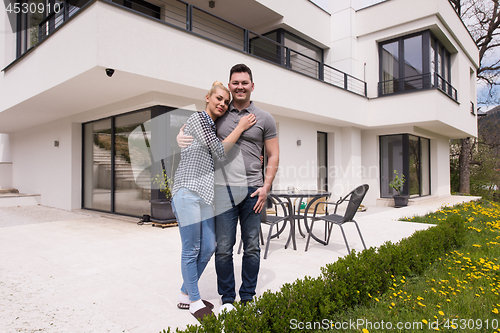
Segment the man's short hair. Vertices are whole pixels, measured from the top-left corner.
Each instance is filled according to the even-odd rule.
[[[246,65],[244,64],[237,64],[233,66],[230,71],[230,75],[229,79],[231,82],[231,78],[233,74],[234,73],[240,73],[245,72],[249,74],[251,82],[253,82],[253,78],[251,69]]]

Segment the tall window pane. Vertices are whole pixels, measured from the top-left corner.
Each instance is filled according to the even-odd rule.
[[[141,125],[151,119],[151,110],[142,111],[117,117],[115,121],[115,212],[123,214],[138,216],[145,214],[149,214],[150,210],[151,180],[151,174],[150,169],[142,170],[133,170],[131,162],[131,149],[139,145],[134,145],[133,141],[138,140],[142,142],[145,135],[150,137],[150,134],[143,132]]]
[[[433,86],[434,88],[435,82],[436,62],[436,44],[435,40],[431,38],[430,58],[430,66],[431,82],[431,86]]]
[[[405,91],[407,91],[419,89],[423,89],[423,79],[422,75],[423,71],[423,62],[422,39],[422,35],[412,37],[404,40],[404,65],[405,87]]]
[[[409,195],[416,195],[416,196],[420,195],[421,166],[420,151],[419,138],[415,136],[409,135],[409,176],[407,180],[409,187]]]
[[[443,66],[442,55],[442,49],[441,45],[438,44],[438,54],[437,73],[442,76],[443,75],[443,71],[442,66]]]
[[[88,208],[105,211],[111,211],[111,177],[112,173],[111,154],[111,119],[102,120],[84,125],[84,194],[83,207]]]
[[[321,49],[310,44],[286,32],[284,34],[284,45],[294,50],[314,59],[318,61],[322,61],[322,54]]]
[[[328,190],[328,181],[327,162],[328,158],[327,139],[327,133],[321,132],[317,132],[317,160],[318,170],[317,189],[322,190]]]
[[[399,174],[403,174],[403,135],[392,135],[390,136],[384,136],[380,137],[381,171],[381,197],[391,197],[397,193],[393,189],[389,187],[389,182],[393,180],[394,176],[394,170],[397,170]]]
[[[430,195],[430,139],[421,138],[421,191],[421,195]]]
[[[399,42],[398,41],[389,43],[382,46],[382,68],[383,94],[387,94],[397,92],[399,91],[398,87],[399,83],[398,78],[400,77],[399,72]]]
[[[29,10],[27,14],[28,16],[28,21],[29,27],[27,32],[28,36],[27,41],[27,48],[30,48],[38,43],[38,37],[39,33],[38,32],[39,24],[43,19],[43,12],[35,11],[31,12]],[[44,4],[44,0],[33,0],[28,2],[31,6],[37,5],[36,6]],[[34,5],[31,5],[33,3]]]
[[[322,50],[319,48],[287,32],[284,32],[284,45],[290,50],[289,67],[292,69],[313,77],[319,78],[319,65],[322,60]]]
[[[380,153],[381,197],[389,198],[397,193],[388,186],[389,182],[394,179],[394,169],[400,174],[404,174],[406,181],[403,191],[403,195],[417,196],[430,195],[430,140],[412,135],[407,134],[396,135],[380,136]]]

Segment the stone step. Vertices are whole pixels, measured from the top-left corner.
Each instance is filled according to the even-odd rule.
[[[20,192],[18,190],[13,188],[8,188],[10,189],[0,189],[0,194],[16,194]]]

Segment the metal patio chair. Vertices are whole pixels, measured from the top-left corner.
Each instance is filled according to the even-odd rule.
[[[267,259],[267,256],[269,248],[270,240],[274,238],[278,238],[284,230],[286,226],[286,222],[289,221],[288,202],[278,202],[273,198],[269,197],[272,201],[274,209],[262,209],[261,214],[261,221],[260,232],[261,244],[264,245],[262,229],[262,225],[266,225],[270,227],[269,228],[265,250],[264,259]],[[283,216],[278,216],[277,214],[279,205],[282,208]],[[238,250],[238,254],[240,254],[242,249],[243,243],[240,238],[240,242]],[[276,230],[273,235],[273,227],[276,226]],[[276,215],[267,214],[271,212]],[[280,226],[278,225],[282,222],[284,223]]]
[[[339,226],[342,232],[343,237],[349,254],[351,253],[345,234],[343,227],[343,224],[350,222],[354,222],[364,247],[366,249],[365,243],[358,225],[354,218],[355,215],[369,188],[367,183],[356,188],[344,197],[339,199],[336,203],[328,202],[323,202],[324,204],[331,205],[335,205],[334,213],[321,216],[317,216],[317,212],[316,209],[311,220],[311,224],[306,244],[305,252],[306,250],[307,252],[311,236],[317,241],[325,245],[328,245],[331,236],[332,230],[334,224]],[[313,233],[313,226],[316,221],[324,221],[326,226],[325,241],[317,238]],[[337,214],[338,206],[347,201],[349,203],[343,216]]]

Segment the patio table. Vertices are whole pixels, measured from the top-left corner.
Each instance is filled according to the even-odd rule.
[[[295,228],[296,220],[299,224],[302,218],[304,219],[304,223],[307,233],[309,230],[307,223],[307,213],[311,207],[314,207],[314,202],[325,196],[329,197],[331,193],[323,190],[272,190],[267,194],[279,202],[288,201],[288,213],[291,217],[291,227],[289,236],[284,248],[287,248],[291,240],[295,251],[296,249]],[[310,199],[304,210],[301,210],[297,213],[294,204],[292,203],[292,199],[300,205],[303,199]],[[300,224],[299,227],[299,232],[305,237],[300,230]],[[303,215],[299,212],[303,211]]]

